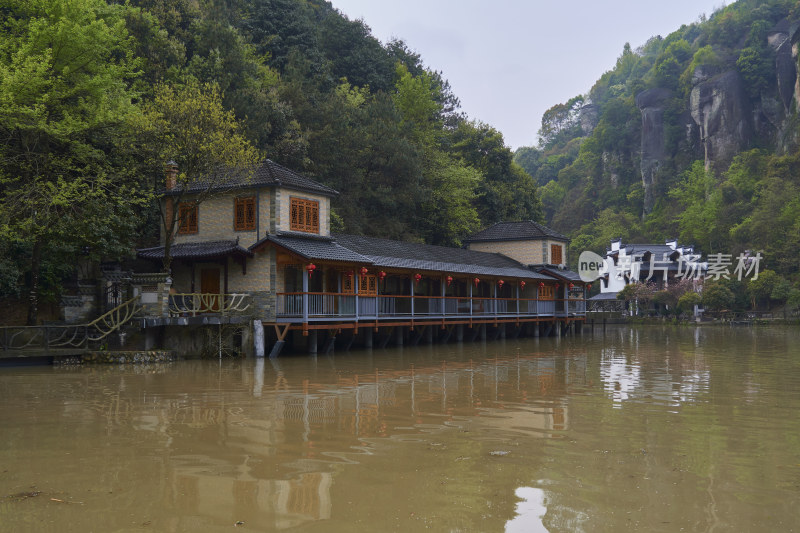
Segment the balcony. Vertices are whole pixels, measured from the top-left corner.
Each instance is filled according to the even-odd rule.
[[[314,292],[277,293],[277,318],[279,322],[342,320],[373,320],[474,319],[553,318],[585,316],[586,303],[584,299],[548,300],[513,298],[449,297],[394,295],[361,296],[354,294]]]

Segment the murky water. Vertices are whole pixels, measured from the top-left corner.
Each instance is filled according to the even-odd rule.
[[[0,368],[0,531],[336,531],[777,531],[800,530],[800,331],[790,329],[666,328],[611,329],[582,337],[423,347],[261,361],[193,361],[154,366]]]

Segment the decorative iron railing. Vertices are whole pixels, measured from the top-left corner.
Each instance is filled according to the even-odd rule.
[[[582,316],[585,312],[585,300],[548,300],[505,298],[412,296],[400,295],[376,295],[362,296],[349,293],[298,293],[277,293],[277,317],[282,318],[317,319],[446,318],[471,317],[475,318],[555,316]]]
[[[34,350],[48,352],[52,350],[78,350],[87,349],[90,342],[100,342],[110,334],[118,330],[136,316],[141,309],[140,297],[136,296],[102,315],[88,324],[72,325],[58,325],[7,327],[0,328],[0,348],[4,351]]]
[[[252,297],[248,294],[181,293],[183,294],[170,294],[169,299],[169,314],[173,317],[183,317],[196,316],[200,314],[218,314],[224,316],[245,314],[252,304]]]

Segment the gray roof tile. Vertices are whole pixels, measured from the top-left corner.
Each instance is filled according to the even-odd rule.
[[[316,181],[301,175],[266,158],[251,174],[243,170],[235,173],[211,187],[216,190],[227,190],[254,187],[282,187],[331,197],[338,195],[337,191]],[[209,187],[210,181],[201,179],[190,183],[185,191],[190,193],[203,191]],[[182,191],[177,188],[171,191],[164,191],[166,195],[177,194]]]
[[[330,238],[315,236],[307,236],[280,234],[276,235],[269,235],[251,246],[249,250],[255,250],[268,243],[272,243],[304,258],[311,260],[339,261],[372,264],[371,260],[341,245]]]
[[[361,236],[337,234],[333,236],[339,244],[368,258],[376,267],[413,269],[454,273],[511,277],[530,279],[552,280],[552,277],[532,271],[520,263],[504,255],[473,251],[464,249],[398,241]]]
[[[213,241],[189,243],[172,244],[170,252],[171,257],[175,259],[197,259],[221,257],[228,255],[241,255],[252,257],[253,253],[239,245],[237,240],[227,240],[225,241]],[[153,247],[137,250],[137,256],[144,259],[159,260],[164,259],[164,246]]]
[[[547,274],[553,277],[558,278],[572,282],[576,282],[583,283],[581,279],[579,274],[573,271],[565,269],[560,269],[556,267],[545,267],[536,269],[540,272]]]
[[[532,221],[523,221],[521,222],[499,222],[483,230],[468,237],[464,242],[485,242],[534,239],[548,238],[557,240],[570,241],[567,237],[547,227]]]

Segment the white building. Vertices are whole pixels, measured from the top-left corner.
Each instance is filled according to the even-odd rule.
[[[669,240],[663,244],[623,244],[619,238],[611,242],[611,248],[606,251],[604,274],[600,279],[602,300],[612,298],[628,284],[634,282],[654,282],[659,289],[663,289],[676,279],[700,279],[707,269],[707,263],[700,261],[700,254],[695,252],[693,246],[679,246],[677,239]]]

